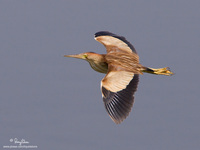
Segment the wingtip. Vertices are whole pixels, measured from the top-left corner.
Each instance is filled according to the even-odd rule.
[[[116,35],[108,31],[98,31],[100,32],[96,32],[94,36],[96,37],[101,36],[112,36]]]

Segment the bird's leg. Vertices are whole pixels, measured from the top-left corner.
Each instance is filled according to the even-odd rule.
[[[161,68],[153,69],[155,68],[147,68],[146,66],[146,69],[142,70],[142,72],[154,74],[159,75],[165,75],[170,76],[174,74],[175,73],[171,72],[169,67]]]

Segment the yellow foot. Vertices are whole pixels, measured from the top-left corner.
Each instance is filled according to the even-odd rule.
[[[174,74],[175,73],[171,72],[169,67],[164,67],[166,68],[157,68],[159,69],[149,68],[149,69],[153,70],[153,74],[161,75],[165,75],[170,76]]]

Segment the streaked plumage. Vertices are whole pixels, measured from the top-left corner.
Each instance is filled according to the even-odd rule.
[[[155,74],[169,75],[167,76],[174,74],[167,68],[163,68],[155,69],[142,66],[139,62],[139,57],[134,47],[124,37],[111,33],[107,31],[100,31],[95,34],[95,40],[103,44],[106,48],[108,54],[98,54],[91,52],[83,53],[76,55],[65,55],[65,57],[72,57],[87,60],[92,68],[96,71],[101,73],[105,73],[106,75],[101,82],[101,89],[103,100],[106,110],[113,121],[117,124],[121,123],[129,114],[133,105],[134,101],[134,94],[137,89],[137,87],[139,80],[139,74],[143,74],[143,72]]]

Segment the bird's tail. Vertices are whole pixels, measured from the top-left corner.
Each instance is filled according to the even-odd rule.
[[[169,67],[161,68],[157,68],[157,69],[145,67],[144,71],[143,69],[142,72],[154,74],[159,75],[165,75],[170,76],[174,74],[175,73],[171,72]]]

